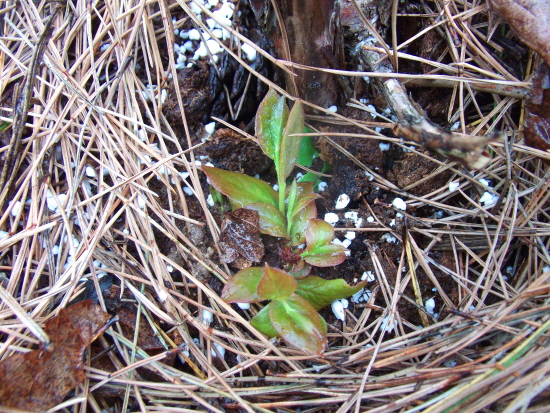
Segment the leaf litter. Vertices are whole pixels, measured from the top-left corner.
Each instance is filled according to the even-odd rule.
[[[15,354],[5,359],[0,362],[0,399],[3,406],[31,411],[45,411],[60,403],[71,390],[86,379],[84,360],[85,351],[94,340],[105,332],[116,320],[89,299],[60,310],[59,315],[49,318],[43,329],[52,340],[40,349],[24,353]]]
[[[277,20],[265,19],[264,2],[251,2],[252,10],[236,4],[232,27],[209,12],[221,7],[194,1],[169,4],[154,1],[143,5],[124,0],[116,9],[99,2],[90,9],[78,0],[56,16],[52,38],[45,48],[45,64],[34,82],[32,104],[22,138],[22,161],[17,164],[17,184],[0,219],[1,283],[35,321],[51,317],[79,294],[92,292],[101,301],[109,278],[158,330],[166,350],[179,351],[177,363],[169,365],[112,329],[96,343],[115,371],[93,361],[94,370],[86,371],[90,391],[68,396],[64,404],[95,411],[106,405],[114,410],[235,409],[267,411],[307,409],[424,410],[545,409],[544,381],[548,376],[547,328],[550,261],[548,250],[548,151],[528,146],[523,135],[521,101],[526,96],[539,58],[535,55],[510,57],[517,40],[485,2],[398,3],[395,13],[387,2],[374,11],[357,1],[388,47],[373,50],[394,64],[393,72],[368,72],[346,54],[347,38],[335,36],[335,47],[328,54],[314,48],[331,42],[278,40],[270,49],[261,29]],[[346,308],[345,323],[327,312],[328,342],[323,358],[311,358],[296,349],[258,334],[249,321],[265,304],[251,304],[247,311],[220,299],[222,287],[234,272],[219,259],[220,213],[205,202],[209,189],[198,165],[226,123],[251,142],[249,122],[269,86],[283,94],[282,77],[289,79],[286,89],[308,86],[302,102],[320,157],[331,161],[334,170],[325,172],[328,188],[317,202],[318,217],[335,214],[335,235],[354,230],[349,257],[336,268],[325,268],[314,275],[350,282],[369,271],[368,296]],[[408,94],[442,130],[479,141],[499,129],[506,141],[487,141],[491,161],[485,169],[470,171],[392,133],[397,122],[381,93],[373,93],[373,78],[402,80]],[[2,7],[2,46],[1,121],[11,122],[14,85],[28,73],[36,40],[55,5],[24,1]],[[174,45],[187,43],[179,34],[194,29],[215,39],[206,19],[217,19],[235,37],[223,45],[234,53],[220,52],[220,78],[206,56],[184,69],[176,69]],[[11,310],[2,309],[1,360],[36,347]],[[322,6],[309,16],[317,39],[326,39],[325,20]],[[257,55],[257,66],[238,52],[242,41],[254,38]],[[274,268],[279,262],[277,243],[264,237],[265,259]],[[239,154],[223,168],[238,171],[254,163]],[[49,192],[64,201],[55,212],[45,208]],[[335,200],[344,192],[352,199],[344,210],[334,210]],[[397,196],[408,203],[400,218],[391,203]],[[428,33],[435,41],[431,50],[418,50]],[[209,138],[204,126],[215,120],[219,133]],[[187,355],[169,338],[176,334],[185,341]],[[139,376],[137,368],[156,372],[154,380]],[[255,169],[266,181],[274,174],[262,166]],[[299,58],[315,53],[315,69]],[[200,316],[205,308],[214,315],[208,326]],[[10,143],[10,128],[0,135],[4,148]],[[285,55],[284,48],[295,43],[303,48]],[[94,178],[82,173],[88,165],[98,172]],[[307,36],[308,32],[289,30],[286,36]],[[310,169],[322,171],[322,159],[316,159]],[[312,2],[292,2],[295,11]],[[298,13],[283,22],[296,26]],[[493,195],[489,203],[479,202],[486,192]],[[260,21],[254,29],[242,23]],[[230,117],[240,109],[238,123]],[[461,184],[449,192],[449,182]],[[336,104],[337,112],[323,110]]]

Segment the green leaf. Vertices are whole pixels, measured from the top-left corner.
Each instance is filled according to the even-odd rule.
[[[334,237],[334,228],[330,224],[323,220],[317,219],[310,219],[306,231],[306,238],[307,252],[314,253],[318,247],[325,245],[330,244]]]
[[[291,241],[291,245],[295,246],[304,243],[306,239],[305,235],[309,220],[315,218],[317,215],[317,210],[316,206],[314,202],[309,202],[305,207],[300,210],[291,218],[290,223],[290,229],[289,233]]]
[[[343,262],[346,258],[345,253],[347,249],[341,245],[331,244],[317,246],[312,252],[306,251],[301,254],[305,261],[313,266],[322,267],[334,266],[339,264]]]
[[[314,157],[318,156],[318,152],[313,143],[312,136],[303,136],[301,142],[299,156],[298,155],[297,163],[303,166],[309,167],[312,165]],[[304,130],[305,133],[310,133],[313,131],[307,127],[305,127]]]
[[[212,185],[216,189],[229,197],[235,209],[244,207],[257,202],[261,202],[278,206],[278,195],[270,185],[256,178],[235,172],[228,171],[213,167],[207,166],[202,166],[202,170],[206,173]]]
[[[271,204],[261,203],[263,202],[258,202],[246,206],[246,209],[254,210],[259,213],[259,228],[260,232],[266,234],[277,237],[288,238],[288,233],[286,227],[287,222],[279,209]]]
[[[316,190],[318,189],[318,186],[321,181],[320,176],[312,172],[307,172],[299,181],[300,183],[305,182],[311,182]]]
[[[271,338],[278,335],[271,322],[270,315],[270,308],[271,304],[267,304],[266,306],[251,319],[250,324],[260,332]]]
[[[291,216],[292,211],[294,211],[298,197],[299,194],[296,180],[293,180],[293,181],[287,192],[287,219],[290,219],[292,215]]]
[[[268,300],[272,300],[285,299],[292,295],[296,291],[297,285],[296,280],[287,273],[281,270],[269,267],[266,263],[265,270],[263,276],[259,282],[257,288],[257,294],[261,299]]]
[[[319,315],[313,307],[304,298],[294,294],[285,300],[275,300],[270,305],[270,316],[271,322],[278,335],[288,343],[310,355],[322,356],[327,345],[327,339],[325,331]]]
[[[300,101],[296,101],[289,115],[283,134],[279,156],[280,161],[279,163],[281,172],[284,178],[288,177],[294,167],[300,151],[301,137],[296,136],[292,137],[288,135],[303,133],[304,127],[304,116],[303,107]]]
[[[258,296],[257,291],[258,285],[264,273],[264,268],[258,267],[250,267],[237,272],[234,276],[227,281],[222,291],[221,298],[228,303],[245,303],[258,302],[263,300]]]
[[[221,212],[223,213],[224,211],[224,199],[222,193],[216,189],[212,186],[210,186],[210,193],[212,196],[213,201],[218,204]]]
[[[306,300],[318,311],[336,300],[349,297],[361,290],[365,285],[367,281],[363,281],[353,287],[348,285],[343,279],[338,279],[328,280],[315,276],[308,276],[307,278],[298,280],[298,288],[296,293]]]
[[[12,125],[12,122],[2,122],[0,125],[0,132],[2,132],[7,129]]]
[[[288,120],[288,108],[285,103],[285,96],[280,96],[271,88],[262,101],[259,107],[256,115],[255,132],[262,150],[269,157],[274,160],[277,169],[279,169],[279,157],[283,132]]]

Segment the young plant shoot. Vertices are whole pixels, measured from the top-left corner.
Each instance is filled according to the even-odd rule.
[[[290,111],[286,105],[284,96],[279,97],[275,91],[270,90],[260,105],[256,118],[256,134],[262,151],[274,161],[279,189],[275,191],[268,183],[243,174],[206,166],[202,167],[214,188],[228,197],[233,210],[242,208],[257,211],[259,216],[259,231],[265,234],[286,239],[288,243],[280,257],[293,265],[290,273],[268,267],[262,268],[253,267],[244,269],[229,280],[224,289],[222,298],[229,303],[248,303],[272,300],[251,322],[257,329],[268,336],[279,336],[290,344],[303,349],[309,354],[322,355],[326,344],[326,323],[316,311],[337,299],[352,295],[361,289],[364,283],[351,288],[342,280],[327,281],[316,277],[308,276],[311,266],[325,267],[337,265],[345,260],[346,247],[330,243],[334,238],[334,229],[330,224],[318,219],[315,199],[320,197],[313,190],[313,182],[296,182],[295,178],[288,186],[287,181],[299,157],[301,137],[297,135],[304,132],[304,114],[301,102],[296,101]],[[305,250],[294,247],[305,243]]]

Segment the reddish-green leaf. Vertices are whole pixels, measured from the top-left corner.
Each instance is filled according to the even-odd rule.
[[[338,279],[328,280],[315,276],[308,276],[307,278],[298,280],[298,288],[295,292],[305,299],[317,310],[319,310],[336,300],[349,297],[361,290],[365,285],[367,281],[363,281],[353,287],[348,285],[343,279]]]
[[[254,210],[259,213],[259,228],[260,232],[266,234],[277,237],[288,238],[288,235],[286,227],[286,220],[278,208],[270,204],[258,202],[246,206],[246,209]]]
[[[289,271],[289,273],[294,279],[299,280],[304,278],[308,276],[312,268],[312,266],[311,265],[307,263],[302,259],[297,265],[293,266],[292,271]]]
[[[326,332],[325,331],[319,315],[313,307],[304,298],[294,294],[285,300],[275,300],[270,305],[270,316],[271,322],[278,335],[288,343],[310,355],[322,356],[327,344]]]
[[[310,203],[321,196],[315,193],[307,193],[305,194],[300,194],[296,202],[292,211],[289,210],[288,214],[287,215],[291,218],[293,217]]]
[[[250,324],[260,332],[271,338],[277,336],[277,332],[274,328],[271,322],[270,315],[270,308],[271,304],[268,304],[254,316],[250,322]]]
[[[302,136],[288,136],[294,134],[303,133],[304,129],[304,114],[302,105],[300,101],[296,101],[289,115],[283,134],[279,156],[280,161],[279,164],[284,178],[288,177],[294,167],[300,151],[301,140]]]
[[[298,245],[304,243],[306,239],[305,235],[309,220],[315,218],[317,214],[317,210],[316,206],[314,202],[309,202],[305,207],[300,210],[291,218],[290,234],[291,241],[291,245]]]
[[[306,236],[307,252],[315,253],[318,247],[329,244],[334,238],[334,228],[330,224],[323,220],[317,219],[310,219],[306,231]]]
[[[286,299],[287,298],[296,291],[297,285],[296,280],[287,273],[281,270],[269,267],[266,263],[265,270],[263,276],[259,282],[257,288],[257,294],[261,299],[268,300]]]
[[[270,89],[261,103],[259,107],[256,115],[255,132],[261,148],[265,154],[275,161],[278,170],[279,164],[279,155],[281,147],[281,141],[284,129],[287,123],[289,113],[284,96],[279,97],[274,90]]]
[[[313,252],[306,251],[301,254],[305,261],[313,266],[322,267],[334,266],[342,263],[345,259],[345,252],[349,250],[342,246],[343,245],[330,244],[318,246]]]
[[[258,302],[263,300],[258,296],[257,291],[258,285],[264,273],[264,268],[258,267],[251,267],[242,270],[237,273],[231,278],[227,282],[224,287],[221,296],[224,301],[228,303],[245,303]]]
[[[270,185],[256,178],[235,172],[228,171],[213,167],[206,166],[202,166],[202,170],[206,173],[212,185],[219,191],[229,197],[234,208],[241,208],[254,203],[261,202],[278,206],[278,195]]]

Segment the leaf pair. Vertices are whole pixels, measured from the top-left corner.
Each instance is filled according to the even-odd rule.
[[[316,218],[317,212],[314,200],[320,196],[314,193],[312,184],[307,182],[298,184],[294,182],[289,189],[287,200],[288,207],[285,216],[277,206],[277,194],[270,185],[258,179],[240,173],[228,171],[203,165],[203,170],[207,175],[213,187],[218,191],[224,194],[230,199],[233,209],[244,208],[257,211],[260,217],[259,226],[260,232],[277,237],[290,239],[292,245],[297,245],[305,241],[305,235],[309,219]]]
[[[283,271],[266,266],[265,268],[253,267],[240,271],[227,282],[222,293],[222,299],[229,303],[252,303],[267,300],[273,300],[252,319],[251,324],[261,332],[271,337],[278,336],[293,346],[303,349],[306,353],[319,356],[323,354],[327,342],[326,333],[326,323],[316,311],[330,304],[335,300],[353,295],[365,286],[365,281],[354,287],[350,286],[342,280],[325,280],[319,277],[309,276],[301,280],[296,280],[290,275]]]
[[[304,133],[304,114],[302,105],[300,101],[296,101],[290,113],[285,101],[285,96],[279,96],[274,90],[270,89],[258,108],[256,116],[256,122],[255,131],[262,151],[274,161],[277,173],[281,178],[286,179],[290,174],[298,158],[300,150],[301,137],[291,137],[290,135]]]
[[[337,245],[331,243],[334,238],[334,228],[324,220],[316,219],[309,219],[306,231],[306,249],[301,255],[304,260],[309,264],[320,267],[334,266],[340,264],[345,260],[347,249],[341,245]]]

